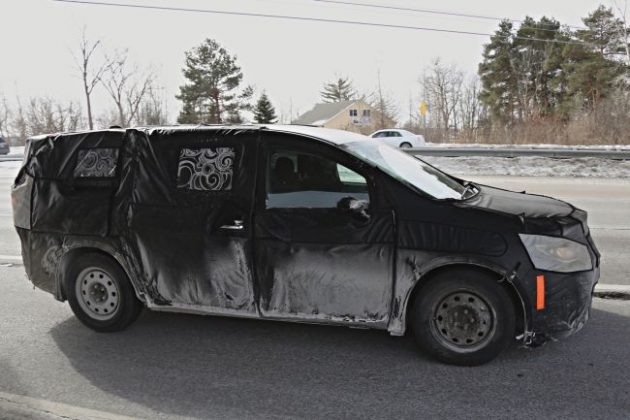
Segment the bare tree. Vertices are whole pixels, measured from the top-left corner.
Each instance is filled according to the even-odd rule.
[[[27,137],[35,135],[76,130],[82,126],[82,111],[79,105],[73,102],[65,104],[60,103],[48,97],[30,98],[25,106],[19,99],[15,114],[11,121],[12,133],[23,142]]]
[[[137,117],[137,123],[143,125],[162,125],[167,124],[167,113],[166,104],[163,97],[160,93],[161,88],[151,85],[148,90],[146,97],[142,102],[139,109]]]
[[[112,59],[108,60],[111,64],[105,70],[101,78],[102,83],[106,90],[114,101],[118,114],[118,124],[124,127],[129,126],[137,117],[141,105],[151,89],[154,77],[153,73],[149,71],[142,73],[137,66],[130,64],[128,58],[128,51],[119,52]]]
[[[459,111],[461,123],[461,128],[463,129],[468,140],[473,140],[483,109],[482,105],[479,99],[480,88],[480,83],[479,78],[475,75],[473,75],[465,80],[461,93],[461,98],[459,102]]]
[[[620,35],[623,40],[626,58],[626,64],[630,66],[630,53],[629,36],[630,34],[628,29],[627,16],[627,0],[623,0],[623,9],[618,2],[615,0],[612,1],[619,14],[623,23],[622,27],[619,28],[624,32]]]
[[[380,70],[377,71],[377,82],[378,82],[376,91],[372,94],[368,96],[366,101],[377,111],[375,116],[376,118],[374,128],[378,130],[380,129],[391,128],[391,126],[396,124],[396,115],[398,111],[395,103],[391,96],[383,91],[380,74]]]
[[[97,60],[95,54],[102,46],[101,41],[90,41],[87,36],[85,27],[83,29],[79,45],[78,55],[73,53],[76,69],[81,75],[86,102],[88,122],[89,129],[93,130],[93,121],[91,100],[91,96],[94,89],[98,84],[103,74],[110,66],[108,60],[102,57]]]
[[[3,94],[0,98],[0,136],[9,137],[9,123],[11,116],[11,111],[6,98]]]
[[[431,117],[431,124],[436,128],[440,129],[442,138],[446,138],[451,129],[457,130],[461,123],[459,120],[459,104],[462,95],[463,73],[453,65],[447,66],[442,63],[439,58],[435,58],[431,66],[425,69],[420,81],[424,98],[427,103]]]

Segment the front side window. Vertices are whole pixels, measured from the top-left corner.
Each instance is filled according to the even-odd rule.
[[[461,199],[466,189],[462,184],[445,173],[406,153],[391,147],[373,142],[359,141],[346,143],[343,147],[350,153],[359,158],[376,166],[389,175],[436,199]]]
[[[72,175],[76,178],[115,178],[119,151],[117,148],[93,148],[91,149],[82,149],[78,151],[77,158],[77,162]]]
[[[234,171],[235,150],[231,147],[211,147],[209,148],[185,148],[181,149],[179,157],[177,175],[177,188],[181,190],[196,191],[230,191],[232,186]]]
[[[349,197],[359,200],[369,201],[368,185],[365,177],[345,166],[333,160],[305,152],[286,150],[276,150],[271,153],[267,167],[266,208],[336,208],[340,200]]]

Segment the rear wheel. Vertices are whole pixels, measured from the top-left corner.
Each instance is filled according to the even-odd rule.
[[[438,274],[425,285],[414,298],[411,314],[411,326],[419,346],[428,354],[445,363],[460,365],[480,365],[493,359],[509,346],[514,339],[515,329],[515,311],[509,295],[493,276],[473,270],[453,269]]]
[[[404,142],[400,144],[400,148],[410,148],[412,147],[411,143],[407,142]]]
[[[123,330],[137,318],[142,309],[142,303],[138,300],[132,287],[126,275],[119,265],[109,257],[96,253],[82,254],[73,260],[67,272],[64,284],[69,303],[75,315],[85,325],[99,332],[111,332]]]

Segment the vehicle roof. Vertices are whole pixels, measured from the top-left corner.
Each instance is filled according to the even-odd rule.
[[[171,133],[178,132],[203,131],[227,131],[231,132],[236,131],[264,131],[291,134],[295,134],[318,139],[334,144],[339,145],[357,141],[369,141],[368,137],[363,135],[347,131],[306,125],[280,124],[238,124],[236,125],[180,125],[157,127],[137,127],[138,130],[158,131]]]
[[[407,130],[396,128],[392,128],[388,129],[381,129],[374,132],[371,134],[375,134],[379,132],[392,131],[400,132],[405,133],[414,134]]]
[[[133,130],[145,131],[149,133],[157,132],[166,133],[189,132],[212,131],[234,132],[253,131],[264,131],[299,135],[316,139],[336,145],[341,145],[352,142],[370,141],[369,137],[359,134],[342,130],[303,125],[277,124],[246,124],[224,125],[218,124],[216,125],[183,125],[161,126],[148,126],[132,127],[126,130]],[[58,133],[58,135],[77,135],[100,132],[117,132],[124,133],[126,129],[112,128],[113,129],[98,130],[68,133]],[[43,140],[52,136],[52,135],[31,136],[31,140]]]

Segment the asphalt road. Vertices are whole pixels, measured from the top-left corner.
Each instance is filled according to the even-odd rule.
[[[21,266],[0,267],[0,419],[55,418],[111,418],[121,415],[145,418],[434,418],[538,418],[621,419],[630,417],[630,302],[595,299],[592,318],[583,331],[570,338],[535,349],[513,348],[490,364],[475,368],[462,368],[438,364],[419,353],[410,337],[389,337],[385,332],[262,321],[144,312],[136,323],[120,334],[99,334],[87,329],[74,318],[67,304],[55,301],[49,294],[31,288]],[[623,253],[629,243],[630,223],[627,216],[630,200],[630,183],[616,180],[482,179],[478,181],[560,196],[590,211],[594,235],[605,256],[603,281],[624,283]],[[9,197],[5,193],[0,200],[0,254],[17,255],[20,247],[11,227]],[[10,181],[0,170],[0,191],[7,191]]]
[[[472,369],[443,365],[424,358],[409,337],[389,337],[385,332],[262,321],[144,312],[136,323],[123,333],[101,334],[86,329],[72,315],[68,306],[29,286],[20,267],[0,267],[0,412],[7,418],[57,418],[26,415],[16,400],[25,396],[37,399],[42,404],[74,408],[74,418],[106,418],[117,415],[151,418],[193,417],[202,418],[353,418],[527,418],[621,419],[630,417],[630,380],[628,365],[630,358],[630,301],[595,300],[591,321],[578,335],[534,349],[513,348],[490,364]],[[96,409],[101,416],[89,416]]]

